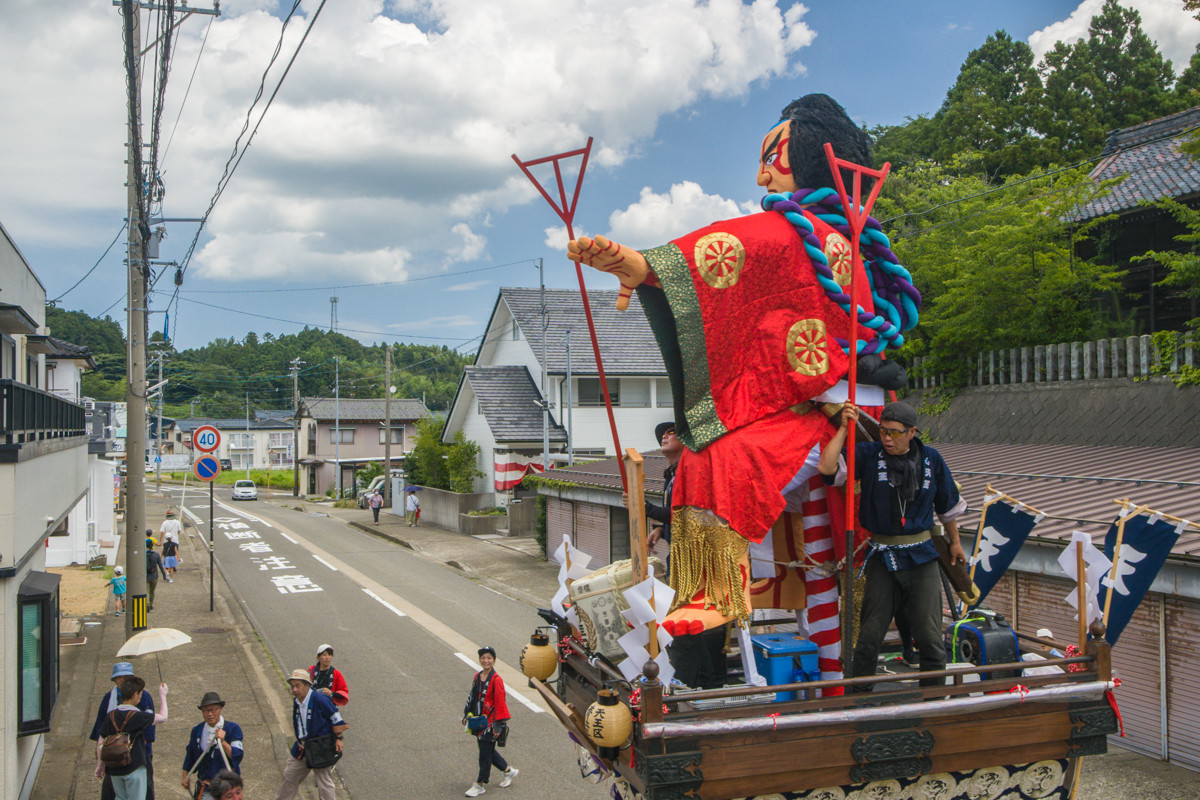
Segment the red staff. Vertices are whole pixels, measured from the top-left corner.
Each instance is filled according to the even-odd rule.
[[[573,220],[593,140],[590,136],[584,148],[523,162],[514,153],[511,157],[526,176],[531,181],[567,227],[569,241],[574,239]],[[620,469],[623,487],[627,492],[628,484],[611,401],[581,265],[576,261],[575,268],[601,388]],[[531,172],[529,168],[550,162],[553,166],[558,192],[558,202],[553,198]],[[569,204],[560,162],[564,159],[583,156],[579,173]]]
[[[857,277],[861,265],[860,238],[874,203],[890,169],[890,163],[885,163],[879,171],[835,157],[832,144],[826,143],[824,147],[842,207],[850,229],[851,263],[851,274],[849,290],[850,301],[851,337],[849,344],[848,402],[856,405],[856,392],[859,308]],[[844,674],[849,674],[852,656],[848,647],[851,638],[852,622],[850,612],[852,606],[854,557],[854,484],[856,468],[855,451],[856,425],[849,425],[847,436],[847,484],[845,492],[845,562],[844,569],[845,593],[843,599],[842,628],[842,665]],[[852,203],[848,199],[841,172],[844,168],[853,174]],[[866,202],[861,204],[863,174],[875,180]]]

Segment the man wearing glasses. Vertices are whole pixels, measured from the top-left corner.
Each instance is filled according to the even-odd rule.
[[[956,520],[967,508],[941,455],[917,439],[917,412],[906,403],[894,402],[886,405],[880,416],[880,442],[863,442],[856,444],[856,480],[860,481],[859,522],[871,535],[863,571],[866,584],[860,618],[860,630],[852,664],[852,677],[875,676],[879,649],[896,610],[903,610],[916,642],[921,671],[944,670],[945,660],[942,626],[941,578],[937,552],[930,535],[936,513],[949,538],[951,560],[966,563]],[[859,416],[859,410],[848,402],[842,414],[841,426],[822,451],[818,468],[827,484],[833,485],[846,482],[845,470],[839,463],[849,428]],[[922,679],[920,685],[940,685],[942,679]],[[856,690],[870,691],[870,685]]]

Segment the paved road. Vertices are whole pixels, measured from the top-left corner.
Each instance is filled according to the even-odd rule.
[[[231,502],[227,490],[217,489],[215,553],[220,569],[282,672],[314,664],[317,645],[327,641],[336,647],[335,665],[347,675],[352,697],[344,713],[351,726],[347,735],[348,755],[338,767],[350,795],[361,798],[458,796],[474,778],[475,742],[461,731],[459,721],[479,645],[491,644],[501,656],[498,670],[507,683],[513,720],[507,756],[520,771],[521,798],[596,798],[598,790],[582,782],[572,767],[572,745],[513,665],[537,620],[534,608],[484,587],[450,567],[433,564],[392,543],[385,542],[327,516],[284,510],[264,502]],[[204,533],[208,527],[208,496],[188,491],[186,511]]]

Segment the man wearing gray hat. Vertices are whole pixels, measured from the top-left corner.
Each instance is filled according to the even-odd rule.
[[[217,774],[224,770],[230,770],[240,774],[240,764],[243,757],[243,734],[239,725],[222,717],[225,703],[217,692],[206,692],[197,707],[202,715],[203,721],[191,730],[182,767],[183,773],[181,784],[195,798],[211,798],[213,794],[207,790]],[[190,784],[193,771],[198,779],[194,792]]]
[[[870,533],[870,542],[863,569],[866,585],[860,617],[860,629],[852,664],[852,677],[875,676],[880,645],[897,610],[903,610],[917,644],[921,671],[942,670],[945,666],[941,611],[941,577],[937,551],[930,537],[936,513],[949,539],[951,559],[966,563],[956,520],[967,508],[941,455],[917,438],[917,411],[904,402],[892,402],[881,411],[879,427],[880,442],[857,442],[855,450],[855,480],[861,481],[858,516],[860,525]],[[850,426],[858,419],[859,410],[848,402],[842,414],[841,426],[822,451],[818,468],[828,485],[846,482],[845,470],[839,464]],[[923,679],[920,685],[940,685],[942,679]],[[872,686],[855,688],[869,692]]]

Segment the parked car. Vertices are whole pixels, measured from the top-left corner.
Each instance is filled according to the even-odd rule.
[[[231,460],[229,459],[219,459],[219,463],[222,470],[223,471],[232,469]]]
[[[235,481],[233,487],[232,500],[258,500],[257,488],[253,481],[243,479]]]
[[[371,482],[366,488],[359,491],[356,496],[356,500],[358,507],[364,509],[368,507],[367,503],[370,495],[376,491],[383,492],[384,475],[378,475],[373,478]],[[392,470],[393,477],[399,477],[401,473],[397,470]]]

